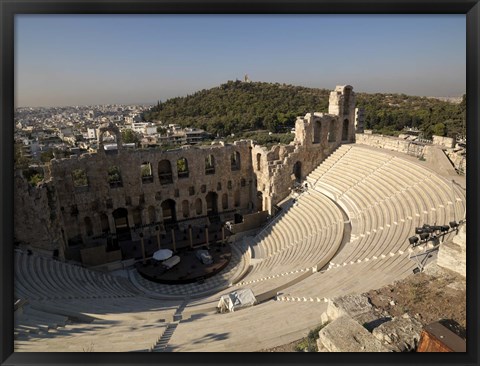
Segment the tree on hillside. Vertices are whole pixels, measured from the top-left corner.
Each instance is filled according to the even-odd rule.
[[[123,143],[133,143],[138,144],[140,140],[140,135],[131,129],[124,129],[126,130],[122,130],[121,135],[122,133],[122,139]]]
[[[444,123],[438,123],[433,126],[432,131],[433,135],[440,136],[445,136],[446,134],[446,127]]]

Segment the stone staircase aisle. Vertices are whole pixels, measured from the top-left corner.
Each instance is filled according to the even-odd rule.
[[[151,352],[166,352],[168,345],[169,342],[174,333],[176,328],[178,327],[179,321],[175,321],[177,322],[170,323],[165,330],[165,331],[158,341],[152,349]]]

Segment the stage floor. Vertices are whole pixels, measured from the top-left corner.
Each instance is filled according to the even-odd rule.
[[[226,267],[230,261],[232,256],[231,247],[227,244],[212,244],[209,248],[209,252],[213,260],[213,264],[204,264],[195,256],[195,250],[198,249],[204,249],[204,247],[198,247],[195,249],[185,248],[180,249],[174,254],[180,257],[180,262],[171,269],[164,271],[160,262],[152,259],[147,260],[145,266],[141,261],[136,264],[136,268],[142,277],[154,282],[166,284],[185,284],[189,283],[200,282],[205,279],[214,275]]]

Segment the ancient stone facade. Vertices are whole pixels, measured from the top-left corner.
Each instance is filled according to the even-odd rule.
[[[59,250],[63,248],[63,239],[61,231],[61,223],[59,219],[59,210],[54,188],[49,184],[42,183],[37,187],[30,186],[19,170],[14,177],[14,231],[15,241],[17,245],[24,246],[32,245],[51,254],[55,250]],[[59,256],[63,256],[63,252],[59,252]]]
[[[198,224],[205,225],[213,215],[222,221],[234,219],[234,213],[245,214],[261,211],[272,213],[273,206],[287,196],[295,182],[300,182],[334,150],[342,143],[351,143],[355,141],[355,95],[351,86],[338,86],[330,95],[329,113],[308,113],[303,117],[297,117],[294,141],[288,145],[276,145],[269,150],[250,141],[237,141],[232,144],[216,143],[209,146],[184,146],[175,150],[163,151],[152,149],[130,149],[122,144],[120,132],[114,124],[100,125],[98,140],[99,152],[72,156],[67,159],[53,159],[46,168],[44,184],[30,188],[26,196],[26,183],[18,184],[16,196],[16,239],[34,247],[48,250],[63,249],[80,244],[86,245],[105,235],[125,236],[132,240],[138,240],[140,232],[147,237],[155,235],[156,230],[165,231],[166,225],[174,223],[179,227]],[[104,137],[107,133],[115,139],[116,147],[104,144]],[[24,211],[34,215],[32,220],[21,220]],[[31,237],[25,233],[33,233]]]
[[[274,146],[269,150],[260,146],[254,146],[252,150],[252,159],[257,182],[258,196],[262,201],[263,209],[272,212],[273,205],[279,202],[288,195],[295,181],[300,182],[342,143],[355,143],[355,95],[350,85],[345,86],[337,86],[335,90],[330,93],[329,104],[329,113],[308,113],[303,117],[298,117],[295,126],[295,139],[287,146]]]
[[[435,145],[444,146],[442,147],[450,148],[454,148],[456,143],[456,138],[439,136],[433,135],[432,138],[432,143]]]

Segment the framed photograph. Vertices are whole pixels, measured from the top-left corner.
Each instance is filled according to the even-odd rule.
[[[477,248],[478,172],[478,64],[479,6],[477,0],[431,3],[314,1],[310,2],[154,1],[51,2],[1,0],[2,155],[1,226],[1,364],[148,363],[183,364],[420,363],[476,364],[478,360]]]

